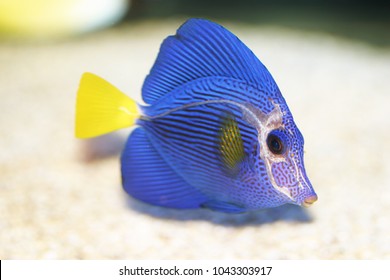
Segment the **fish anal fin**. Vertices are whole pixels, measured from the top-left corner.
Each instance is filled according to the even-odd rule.
[[[124,188],[126,192],[137,199],[151,204],[165,207],[186,209],[189,208],[199,208],[202,203],[207,199],[201,192],[190,185],[181,177],[168,165],[155,148],[149,138],[144,128],[140,127],[133,131],[128,140],[121,158],[122,182]]]

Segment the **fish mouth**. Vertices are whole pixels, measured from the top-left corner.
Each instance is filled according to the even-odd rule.
[[[310,206],[315,203],[318,199],[317,195],[314,194],[314,195],[309,196],[305,198],[301,205],[302,206],[306,208],[310,207]]]

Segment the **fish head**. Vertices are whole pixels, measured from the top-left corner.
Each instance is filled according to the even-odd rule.
[[[283,127],[282,127],[269,131],[263,147],[265,160],[265,164],[269,166],[267,169],[269,179],[272,186],[283,195],[287,197],[290,203],[296,204],[307,207],[314,203],[317,199],[317,196],[307,175],[304,164],[304,152],[303,148],[304,144],[304,140],[302,134],[296,126],[294,122],[290,122]]]
[[[272,100],[273,108],[267,115],[257,108],[252,107],[253,116],[251,122],[257,128],[258,134],[258,143],[259,149],[257,157],[265,167],[267,174],[265,183],[272,188],[275,203],[280,205],[286,203],[296,204],[301,206],[308,207],[317,200],[317,196],[309,179],[306,173],[304,162],[304,139],[302,134],[297,127],[289,110],[285,103],[277,103]]]

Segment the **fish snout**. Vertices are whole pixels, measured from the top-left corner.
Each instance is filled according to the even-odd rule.
[[[302,203],[302,206],[307,208],[308,207],[312,205],[312,204],[318,200],[318,198],[316,194],[312,195],[311,195],[307,197],[306,197]]]

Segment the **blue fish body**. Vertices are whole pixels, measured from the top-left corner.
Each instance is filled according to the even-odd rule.
[[[237,37],[221,26],[206,20],[190,19],[179,28],[176,35],[168,37],[163,43],[156,61],[143,86],[142,96],[147,106],[141,106],[142,115],[136,121],[137,127],[129,137],[121,158],[122,186],[130,195],[147,203],[166,207],[186,209],[203,207],[218,211],[236,213],[282,205],[286,203],[308,206],[318,199],[304,169],[303,156],[303,138],[277,85],[269,72],[257,58]]]
[[[239,39],[220,25],[202,19],[191,19],[182,25],[174,36],[168,37],[163,43],[156,61],[144,83],[142,94],[145,106],[140,105],[103,79],[91,73],[85,73],[82,77],[77,95],[75,137],[84,138],[93,137],[125,127],[138,125],[129,137],[121,157],[122,186],[131,196],[148,203],[166,207],[186,209],[203,207],[218,211],[236,213],[277,206],[287,203],[308,206],[318,199],[306,175],[303,160],[303,138],[277,85],[267,69]]]

